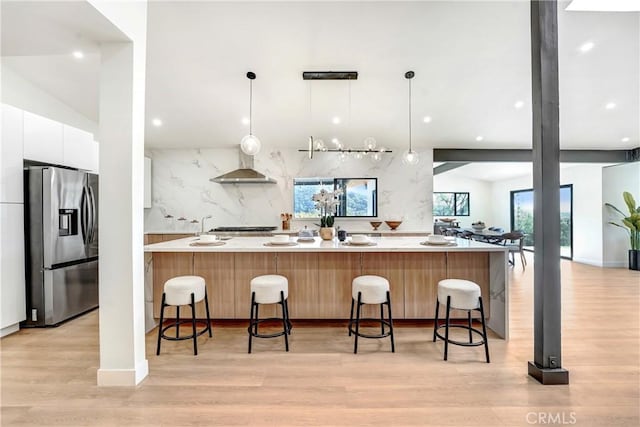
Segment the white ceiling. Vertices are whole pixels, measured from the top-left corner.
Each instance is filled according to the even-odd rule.
[[[408,144],[407,87],[404,72],[411,69],[417,73],[413,81],[413,140],[415,147],[458,148],[526,148],[531,146],[529,1],[411,2],[180,2],[149,2],[148,32],[146,144],[150,147],[225,147],[237,145],[249,128],[240,121],[249,114],[247,71],[254,70],[254,132],[267,147],[303,147],[309,134],[329,139],[335,136],[350,145],[359,145],[364,137],[371,135],[387,148],[402,149]],[[559,11],[561,148],[631,148],[640,145],[640,17],[638,13],[565,12],[562,4]],[[98,58],[90,54],[83,63],[68,61],[68,51],[83,39],[108,39],[109,34],[91,34],[92,22],[61,18],[69,13],[38,12],[37,18],[56,17],[53,24],[30,24],[28,39],[18,25],[7,25],[7,2],[2,2],[2,36],[3,62],[85,115],[97,121]],[[351,85],[351,102],[348,82],[303,82],[301,72],[307,70],[357,70],[361,75]],[[51,28],[60,30],[66,27],[74,29],[47,50],[34,50],[30,40],[53,38]],[[577,48],[589,40],[595,45],[589,53],[581,53]],[[159,129],[150,124],[155,116],[165,123]],[[40,57],[18,57],[26,52],[37,52]],[[605,110],[606,102],[616,102],[616,109]],[[330,121],[337,114],[343,121],[337,126]],[[517,100],[525,101],[522,110],[513,107]],[[433,118],[430,124],[421,122],[425,114]]]
[[[445,179],[450,176],[461,177],[492,182],[501,181],[519,177],[532,176],[532,162],[475,162],[450,170],[438,175],[439,178]],[[586,163],[560,163],[561,170],[583,165]],[[588,163],[592,166],[598,165],[602,167],[610,165],[606,163]]]

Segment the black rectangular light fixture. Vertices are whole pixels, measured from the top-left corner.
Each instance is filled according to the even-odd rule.
[[[358,71],[304,71],[303,74],[303,80],[357,80],[358,76]]]

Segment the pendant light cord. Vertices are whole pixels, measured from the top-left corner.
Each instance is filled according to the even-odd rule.
[[[249,134],[252,135],[252,84],[253,80],[251,78],[250,80],[250,120],[249,118],[250,124],[250,130]]]
[[[409,119],[408,121],[409,125],[409,153],[412,153],[412,128],[411,123],[412,125],[412,120],[411,97],[412,99],[411,92],[411,78],[409,78],[409,105],[408,103]]]

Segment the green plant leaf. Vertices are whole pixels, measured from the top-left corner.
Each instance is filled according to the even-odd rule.
[[[609,203],[605,203],[605,207],[606,206],[612,209],[613,209],[617,212],[623,216],[625,216],[625,214],[613,205]]]
[[[627,226],[630,230],[635,231],[637,231],[635,224],[634,224],[629,220],[625,218],[625,219],[622,220],[623,224]]]
[[[623,198],[631,214],[635,213],[636,209],[636,203],[631,193],[627,191],[623,192]]]

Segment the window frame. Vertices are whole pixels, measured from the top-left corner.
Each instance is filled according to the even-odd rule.
[[[332,183],[332,191],[336,190],[339,181],[352,180],[359,180],[374,181],[375,185],[375,190],[373,190],[373,215],[340,215],[339,207],[335,215],[336,218],[346,219],[355,218],[378,218],[378,177],[297,177],[293,179],[293,209],[294,219],[299,220],[316,220],[320,218],[319,211],[315,217],[299,217],[296,211],[296,199],[295,195],[296,187],[296,180],[308,180],[313,183],[313,180],[318,180],[318,185],[322,185],[325,181],[328,184]],[[340,197],[341,204],[346,203],[346,194]]]
[[[466,217],[471,216],[470,211],[471,213],[470,198],[470,193],[461,191],[453,192],[449,191],[449,192],[440,191],[436,192],[433,192],[433,199],[435,202],[435,194],[453,194],[453,206],[454,212],[450,214],[438,214],[434,213],[435,203],[433,204],[432,209],[432,215],[437,217],[448,216],[454,216],[456,217],[461,216]],[[466,202],[467,210],[467,214],[459,213],[457,209],[458,207],[457,201],[458,195],[467,195],[467,204]]]

